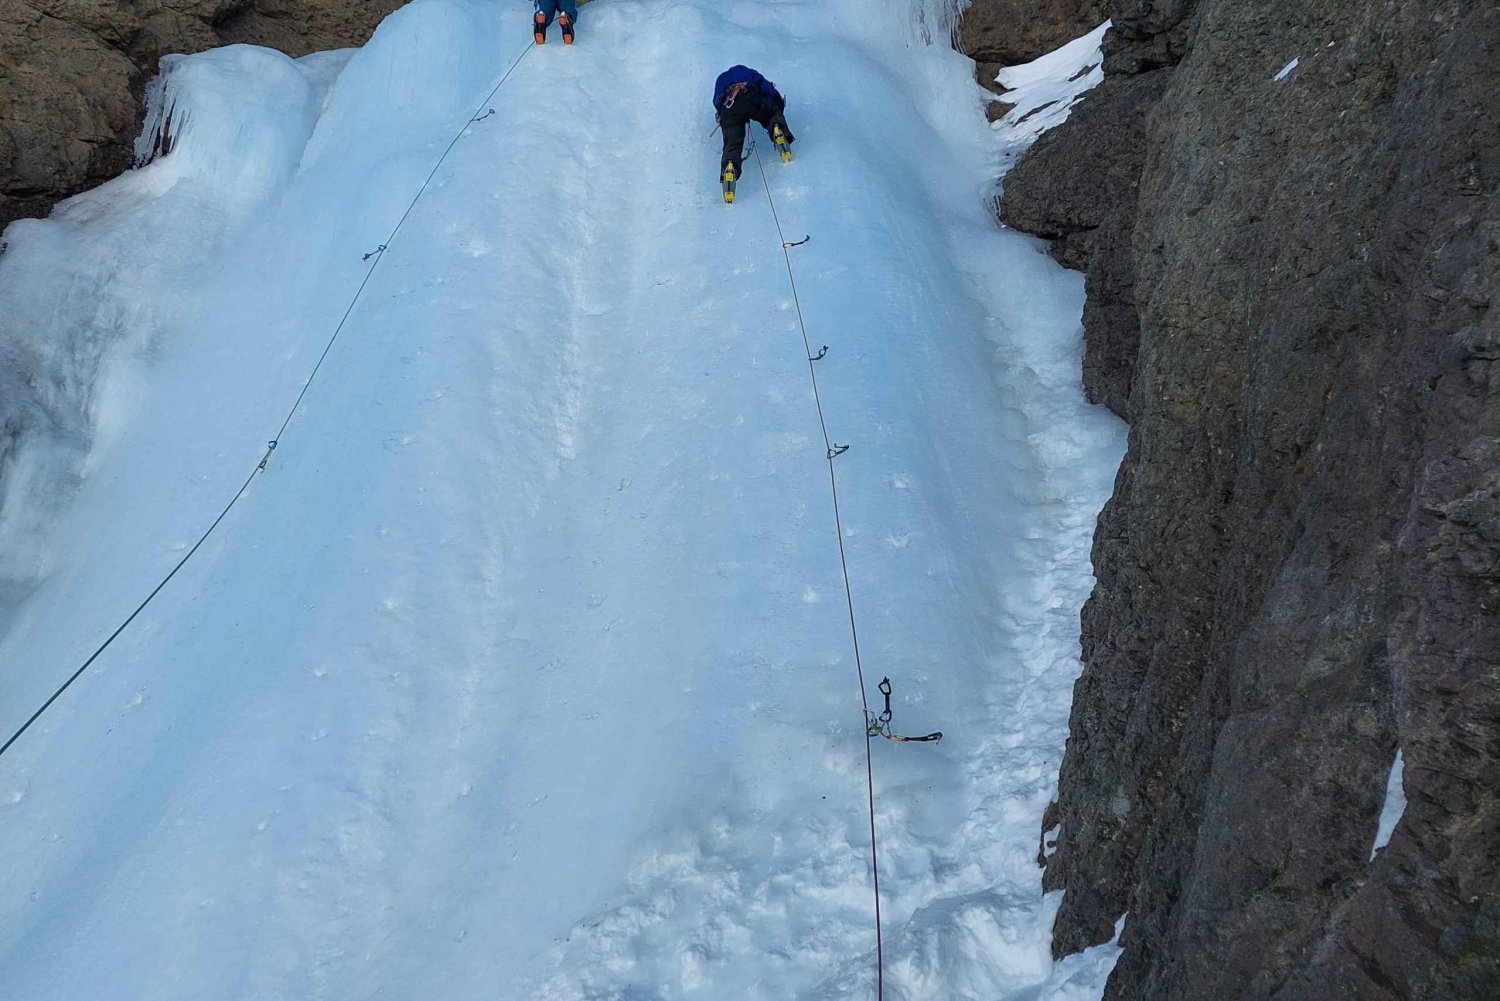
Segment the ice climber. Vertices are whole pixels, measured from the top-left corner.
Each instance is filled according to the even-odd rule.
[[[564,44],[573,45],[577,18],[577,0],[536,0],[536,11],[534,17],[534,37],[537,45],[545,44],[547,30],[555,17],[560,27]]]
[[[784,161],[791,161],[790,147],[794,138],[785,118],[786,101],[771,82],[754,69],[737,64],[721,74],[716,80],[713,101],[717,121],[723,130],[723,149],[721,172],[725,201],[733,203],[735,184],[741,173],[743,149],[748,122],[757,121],[765,128]]]

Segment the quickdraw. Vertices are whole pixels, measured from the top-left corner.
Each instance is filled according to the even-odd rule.
[[[878,685],[878,689],[884,698],[884,708],[880,715],[866,709],[868,737],[880,736],[896,742],[936,742],[942,740],[943,734],[940,730],[921,736],[904,736],[893,733],[891,729],[892,713],[891,703],[892,689],[889,678],[885,676]]]

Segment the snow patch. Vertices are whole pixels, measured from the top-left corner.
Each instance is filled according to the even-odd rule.
[[[1384,800],[1379,818],[1375,837],[1370,856],[1371,862],[1387,846],[1397,825],[1404,814],[1407,803],[1403,783],[1404,770],[1403,751],[1398,748],[1388,775]]]
[[[1285,78],[1299,65],[1300,57],[1294,58],[1275,74],[1273,80],[1279,82]]]
[[[1045,131],[1062,123],[1085,93],[1104,80],[1102,42],[1111,22],[1106,21],[1090,32],[1031,62],[1001,69],[995,81],[1005,89],[999,100],[1014,106],[992,126],[1001,138],[1006,156],[1016,157]]]
[[[1122,951],[1119,942],[1127,915],[1122,915],[1115,923],[1113,937],[1110,941],[1063,958],[1052,968],[1046,981],[1034,996],[1034,1001],[1098,1001],[1102,994],[1104,985]],[[1060,905],[1062,893],[1051,894]]]

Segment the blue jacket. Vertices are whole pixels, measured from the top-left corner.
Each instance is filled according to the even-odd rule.
[[[742,65],[735,65],[718,76],[715,85],[713,102],[716,113],[722,109],[722,103],[728,90],[736,83],[746,84],[746,89],[754,89],[764,96],[779,101],[780,95],[773,84],[757,71]]]

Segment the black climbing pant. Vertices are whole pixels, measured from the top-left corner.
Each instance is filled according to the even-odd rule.
[[[723,150],[721,170],[732,163],[736,177],[742,176],[742,159],[746,132],[749,122],[754,121],[762,125],[769,134],[773,127],[779,125],[790,143],[794,138],[785,118],[785,99],[777,95],[768,95],[755,90],[747,89],[737,95],[733,107],[720,111],[720,122],[723,133]]]

